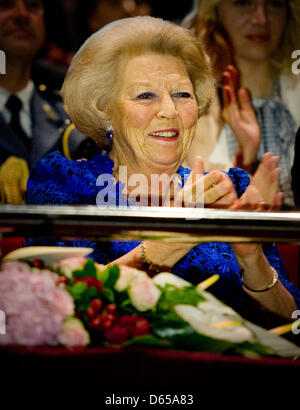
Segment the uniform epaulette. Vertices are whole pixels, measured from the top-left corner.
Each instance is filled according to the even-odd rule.
[[[70,136],[72,132],[75,128],[75,126],[71,121],[67,119],[65,122],[64,126],[62,127],[61,136],[61,147],[63,155],[68,159],[71,159],[71,156],[69,146],[69,142]]]
[[[59,90],[48,87],[47,84],[43,83],[39,83],[41,84],[37,84],[37,89],[41,96],[46,99],[50,99],[52,101],[61,101],[62,99],[61,95]]]

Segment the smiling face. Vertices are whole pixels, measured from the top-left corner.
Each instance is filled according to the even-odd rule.
[[[44,42],[45,34],[45,29],[43,13],[44,13],[42,0],[0,0],[0,49],[5,52],[7,56],[18,57],[33,57],[40,49]]]
[[[175,172],[186,156],[194,136],[198,115],[198,107],[192,84],[183,61],[179,58],[170,55],[148,54],[130,58],[125,65],[119,82],[120,86],[113,108],[112,121],[116,136],[113,141],[113,156],[117,156],[118,160],[122,165],[134,166],[142,171],[146,169],[156,173],[164,171],[170,173]]]
[[[237,58],[255,61],[261,61],[268,60],[278,47],[280,43],[287,21],[287,0],[222,0],[218,8],[218,14],[220,22],[227,32],[230,38]]]

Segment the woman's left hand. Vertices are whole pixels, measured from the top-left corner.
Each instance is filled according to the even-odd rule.
[[[263,210],[262,197],[256,187],[250,184],[244,194],[238,199],[235,202],[229,209],[234,210],[248,210],[261,211]],[[239,258],[243,258],[259,256],[262,251],[262,245],[259,243],[242,243],[232,243],[231,245],[236,257],[239,262]]]
[[[263,157],[256,172],[244,194],[240,198],[235,201],[229,209],[234,210],[245,209],[257,211],[268,211],[280,209],[282,201],[282,192],[279,192],[279,178],[280,170],[277,166],[278,162],[278,158],[267,152]],[[241,257],[242,258],[250,256],[259,255],[262,251],[261,244],[241,243],[237,243],[232,245],[234,251],[237,257]]]
[[[268,152],[263,155],[263,156],[255,173],[251,179],[251,185],[256,187],[262,198],[264,209],[268,211],[275,210],[280,210],[282,203],[283,192],[279,192],[279,184],[280,168],[278,168],[279,156],[274,156]]]

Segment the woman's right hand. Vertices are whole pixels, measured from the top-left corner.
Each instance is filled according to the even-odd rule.
[[[249,173],[251,169],[256,157],[257,152],[259,148],[261,138],[259,125],[257,121],[255,112],[252,105],[249,93],[246,89],[240,87],[239,74],[238,70],[230,64],[222,74],[223,94],[223,101],[224,105],[222,113],[224,119],[230,126],[237,140],[238,148],[234,160],[234,165],[246,169]]]
[[[193,168],[184,186],[175,196],[174,201],[174,206],[179,207],[201,207],[228,208],[237,198],[237,196],[232,182],[228,175],[221,171],[216,170],[212,171],[205,175],[204,174],[204,164],[203,160],[200,156],[196,156],[194,162]]]

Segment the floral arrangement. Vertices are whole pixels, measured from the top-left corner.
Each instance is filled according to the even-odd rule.
[[[1,265],[0,284],[0,309],[6,314],[6,330],[4,335],[0,334],[0,344],[35,345],[57,345],[61,344],[67,346],[85,345],[90,342],[89,335],[85,329],[81,321],[75,318],[75,305],[72,297],[65,287],[60,285],[61,278],[53,272],[47,269],[43,269],[21,262],[6,262]]]
[[[239,354],[250,357],[257,357],[267,355],[280,355],[276,349],[279,336],[270,333],[246,321],[232,309],[221,302],[208,292],[202,289],[208,285],[203,283],[195,287],[188,282],[169,273],[162,273],[151,279],[144,271],[116,265],[106,267],[97,263],[91,259],[79,256],[61,260],[47,268],[41,260],[35,260],[30,263],[16,261],[4,262],[0,268],[0,308],[6,315],[6,335],[0,335],[0,345],[15,344],[31,346],[40,345],[86,346],[121,345],[144,345],[219,353]]]

